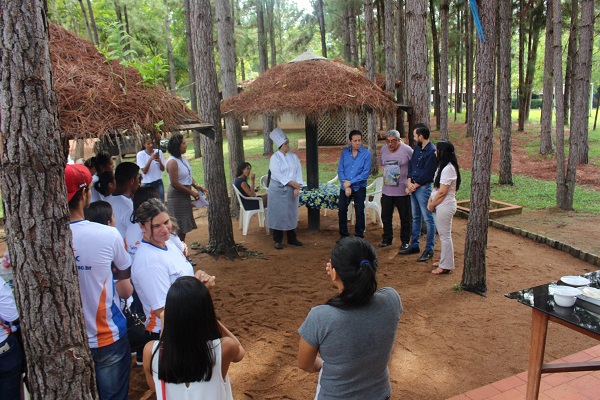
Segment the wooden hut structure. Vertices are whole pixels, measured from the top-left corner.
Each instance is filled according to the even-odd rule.
[[[238,117],[256,115],[270,115],[277,116],[287,112],[305,117],[305,124],[307,144],[307,183],[309,188],[317,188],[319,183],[318,166],[318,141],[317,122],[321,116],[328,115],[332,116],[349,113],[374,112],[384,115],[396,111],[396,105],[381,88],[355,69],[308,52],[289,63],[277,65],[258,77],[242,92],[224,101],[220,107],[223,114],[232,113]],[[309,229],[320,229],[320,211],[309,209]]]
[[[142,77],[136,69],[119,64],[118,60],[107,61],[91,42],[83,39],[55,24],[50,24],[49,42],[55,91],[58,99],[59,120],[63,139],[105,138],[112,134],[136,136],[143,133],[157,134],[161,132],[196,129],[205,133],[213,127],[209,124],[202,123],[199,116],[187,107],[184,102],[161,87],[149,87],[142,83]]]

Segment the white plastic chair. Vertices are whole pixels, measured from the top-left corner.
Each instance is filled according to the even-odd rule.
[[[264,175],[260,177],[259,185],[260,183],[260,188],[266,191],[268,191],[268,187],[267,183],[268,179],[268,175]]]
[[[377,217],[379,217],[380,225],[383,229],[383,224],[381,220],[381,201],[383,181],[383,177],[378,177],[369,185],[366,188],[367,191],[365,201],[365,227],[366,225],[366,220],[369,214],[371,214],[371,223],[377,223]],[[352,224],[356,223],[355,222],[355,214],[353,211],[352,216]],[[374,191],[370,192],[368,191],[374,189]],[[372,200],[368,200],[371,198],[372,196]]]
[[[264,227],[266,219],[265,209],[263,205],[263,201],[262,197],[248,197],[242,194],[235,185],[231,184],[237,197],[240,206],[239,223],[239,228],[243,230],[243,235],[247,235],[248,228],[250,220],[253,215],[257,215],[258,221],[260,227]],[[259,208],[254,210],[245,210],[242,199],[249,200],[255,200],[259,202]],[[269,234],[269,229],[270,228],[266,227],[266,233]]]
[[[339,185],[339,177],[336,173],[336,176],[332,179],[326,182],[326,184],[334,184],[338,183]],[[324,216],[327,216],[327,211],[330,210],[326,208],[325,210],[324,208]]]

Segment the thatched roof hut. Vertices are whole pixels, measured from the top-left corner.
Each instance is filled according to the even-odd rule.
[[[127,131],[131,134],[146,132],[157,132],[155,124],[163,120],[162,131],[176,130],[190,121],[200,122],[200,117],[188,108],[183,101],[160,87],[151,88],[138,84],[142,79],[138,71],[130,67],[124,67],[115,60],[108,62],[93,44],[54,24],[50,24],[50,51],[55,90],[58,98],[59,119],[63,136],[70,139],[93,137],[101,137],[108,134],[110,130]]]
[[[240,116],[266,114],[277,116],[285,112],[304,116],[315,121],[322,115],[350,112],[354,113],[369,110],[382,114],[395,112],[395,104],[382,89],[357,70],[340,63],[321,59],[310,59],[308,60],[277,65],[258,77],[239,94],[224,101],[221,106],[222,114],[231,113]]]

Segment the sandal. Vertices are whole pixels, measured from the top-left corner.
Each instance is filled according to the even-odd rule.
[[[431,271],[432,274],[437,275],[450,274],[452,270],[440,268],[439,267],[434,270]]]

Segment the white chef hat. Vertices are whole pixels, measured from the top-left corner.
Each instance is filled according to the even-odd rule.
[[[284,132],[283,131],[280,127],[275,128],[270,134],[271,139],[275,144],[277,148],[280,148],[288,139]]]

